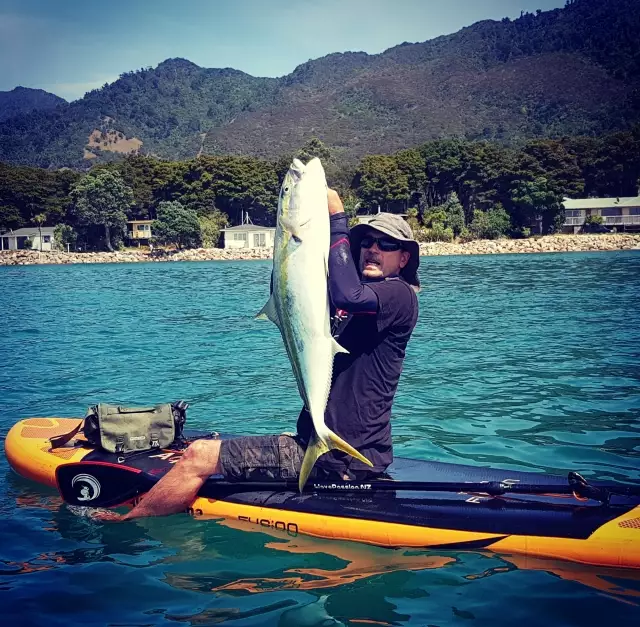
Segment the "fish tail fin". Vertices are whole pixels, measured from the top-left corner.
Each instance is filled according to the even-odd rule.
[[[332,449],[337,449],[350,455],[368,466],[373,467],[373,464],[365,457],[353,447],[332,431],[329,431],[328,436],[328,440],[330,441],[329,448]]]
[[[326,443],[319,439],[316,433],[314,433],[307,446],[299,474],[299,490],[302,491],[307,481],[313,467],[319,457],[330,450]]]
[[[319,457],[330,450],[335,449],[341,450],[369,466],[374,466],[371,462],[354,448],[332,431],[329,431],[327,435],[328,444],[324,442],[314,433],[306,449],[299,475],[299,490],[302,492],[312,469]]]

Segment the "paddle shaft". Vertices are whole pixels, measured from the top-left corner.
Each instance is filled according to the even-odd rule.
[[[576,494],[577,497],[608,501],[608,495],[613,494],[632,496],[640,494],[640,488],[633,486],[594,486],[587,484],[572,485],[554,484],[537,484],[505,483],[497,481],[479,482],[432,482],[387,480],[359,481],[311,481],[304,488],[304,492],[339,492],[361,493],[387,491],[459,492],[487,494],[491,496],[498,496],[510,493],[515,494]],[[298,491],[297,481],[222,481],[215,481],[215,487],[232,491],[261,491],[265,490],[282,491]]]
[[[393,492],[400,491],[468,493],[498,496],[509,494],[572,494],[578,498],[596,500],[608,505],[612,494],[627,496],[640,495],[640,487],[619,485],[591,485],[579,473],[569,472],[566,484],[526,484],[512,481],[456,482],[435,482],[374,479],[370,481],[309,481],[302,492],[366,494],[376,492]],[[65,501],[75,504],[85,504],[111,506],[149,491],[160,477],[128,466],[102,462],[83,462],[61,465],[56,472],[58,487]],[[281,491],[297,493],[299,489],[297,480],[241,481],[229,481],[212,477],[204,485],[199,495],[209,498],[222,498],[237,492]]]

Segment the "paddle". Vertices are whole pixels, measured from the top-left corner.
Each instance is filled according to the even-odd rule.
[[[64,501],[72,505],[98,507],[113,507],[127,502],[148,491],[160,479],[138,469],[105,462],[79,462],[59,466],[56,470],[56,478],[58,489]]]
[[[479,493],[494,496],[509,494],[572,494],[581,499],[592,499],[608,505],[612,495],[640,496],[640,486],[610,485],[591,486],[579,473],[569,472],[567,484],[554,484],[542,485],[495,481],[479,482],[432,482],[381,480],[363,481],[309,481],[303,492],[354,493],[368,493],[386,491],[410,491]],[[56,471],[58,488],[65,502],[75,505],[87,505],[93,507],[111,507],[125,503],[148,491],[161,478],[133,468],[105,462],[80,462],[60,466]],[[239,492],[262,491],[285,491],[298,492],[298,480],[242,481],[230,481],[210,479],[201,490],[200,495],[213,498]]]

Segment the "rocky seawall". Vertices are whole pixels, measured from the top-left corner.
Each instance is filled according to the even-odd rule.
[[[600,234],[596,235],[557,235],[517,240],[477,240],[465,243],[450,243],[440,242],[421,244],[420,251],[423,256],[535,253],[602,251],[640,249],[640,234]],[[0,265],[28,265],[102,263],[123,263],[181,261],[242,260],[271,259],[271,249],[227,250],[213,248],[178,251],[155,251],[153,255],[145,251],[128,251],[87,253],[43,252],[30,250],[0,251]]]
[[[640,234],[582,234],[580,235],[554,235],[514,240],[509,239],[491,240],[476,240],[465,243],[453,243],[437,242],[419,245],[421,254],[425,256],[436,255],[465,255],[570,252],[627,250],[632,249],[640,249]]]

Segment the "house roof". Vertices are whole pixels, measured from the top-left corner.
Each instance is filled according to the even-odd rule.
[[[273,231],[277,227],[267,227],[250,224],[245,224],[241,225],[222,229],[220,230],[224,232],[227,231]]]
[[[19,237],[39,235],[39,230],[37,226],[32,227],[26,227],[7,232],[0,234],[0,236],[7,237],[11,237],[15,236]],[[55,227],[47,227],[43,226],[41,229],[42,235],[53,235],[54,233]]]
[[[634,197],[602,198],[578,199],[574,199],[564,198],[563,203],[565,209],[590,209],[607,208],[630,207],[640,207],[640,196]]]
[[[145,219],[141,219],[139,220],[131,220],[127,221],[127,224],[150,224],[155,220]]]

